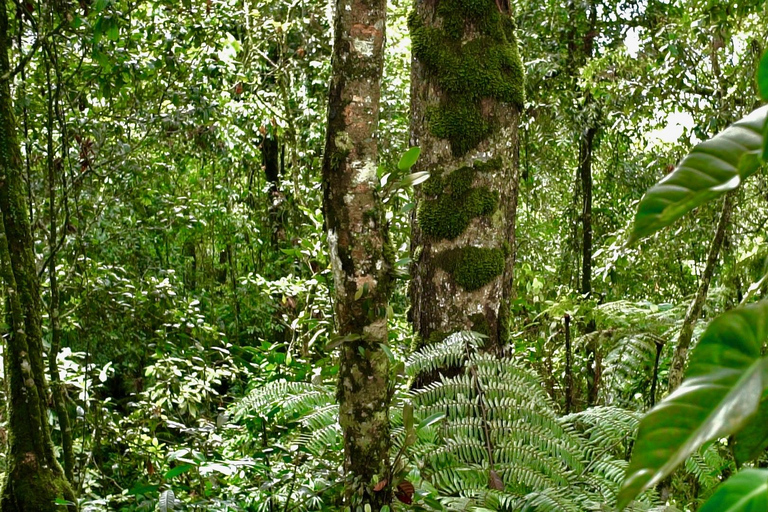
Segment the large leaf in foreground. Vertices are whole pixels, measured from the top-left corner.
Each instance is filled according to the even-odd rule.
[[[757,459],[768,447],[768,400],[765,391],[757,412],[752,416],[749,421],[739,432],[734,435],[729,444],[732,448],[733,455],[738,465],[740,466],[747,462]],[[764,387],[767,380],[764,375]]]
[[[768,331],[768,300],[759,303],[727,312],[711,322],[691,356],[686,378],[681,387],[650,411],[641,421],[637,439],[623,485],[618,497],[618,505],[621,510],[644,490],[658,483],[698,448],[710,440],[727,436],[739,430],[758,408],[763,388],[763,374],[766,364],[760,352]]]
[[[768,508],[768,470],[762,469],[749,469],[738,473],[719,486],[716,491],[697,512],[765,512]]]
[[[768,51],[765,51],[760,61],[757,74],[757,83],[760,96],[764,101],[768,101]],[[763,129],[764,139],[763,153],[762,157],[764,161],[768,161],[768,121],[767,119]]]
[[[694,208],[739,186],[743,180],[755,172],[760,165],[760,157],[763,147],[763,131],[768,111],[768,105],[753,112],[714,137],[699,144],[685,157],[677,168],[649,190],[639,204],[629,242],[631,244],[671,224]]]

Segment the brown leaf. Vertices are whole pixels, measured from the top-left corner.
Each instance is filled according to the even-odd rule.
[[[488,484],[490,489],[499,490],[499,491],[504,490],[504,484],[502,480],[496,471],[492,469],[489,472],[489,482]]]
[[[387,479],[383,479],[378,482],[374,487],[374,492],[380,492],[385,487],[388,482],[388,480]]]
[[[413,498],[415,491],[413,484],[406,480],[399,483],[396,490],[395,495],[400,501],[406,504],[412,504]]]

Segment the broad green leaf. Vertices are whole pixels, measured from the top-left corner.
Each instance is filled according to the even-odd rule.
[[[174,492],[170,489],[163,492],[160,496],[158,504],[158,508],[160,512],[169,512],[174,510],[176,505],[176,501]]]
[[[671,224],[696,207],[725,193],[736,188],[759,168],[759,157],[763,148],[763,130],[768,112],[768,105],[753,112],[714,137],[697,145],[682,161],[674,171],[648,190],[640,203],[635,217],[633,230],[629,239],[629,245]]]
[[[159,485],[138,484],[128,491],[128,495],[142,495],[152,493],[159,489]]]
[[[686,378],[681,387],[645,415],[641,423],[630,463],[617,501],[619,509],[623,509],[640,493],[658,483],[703,444],[713,439],[729,436],[743,427],[758,408],[762,393],[766,360],[761,358],[761,348],[768,332],[768,300],[759,303],[729,311],[711,322],[691,355]]]
[[[415,173],[409,174],[399,181],[398,188],[404,188],[410,186],[416,186],[422,183],[428,179],[430,175],[428,171],[422,171]]]
[[[760,97],[765,101],[768,101],[768,50],[763,55],[758,66],[757,77],[757,84]],[[768,118],[764,125],[763,133],[764,135],[764,141],[762,157],[763,161],[768,161]]]
[[[192,464],[184,464],[174,467],[166,473],[165,476],[166,479],[171,479],[187,472],[193,468]]]
[[[418,159],[420,154],[420,147],[412,147],[404,153],[400,160],[398,164],[398,169],[401,171],[407,171],[411,169]]]
[[[758,90],[761,98],[765,101],[768,101],[768,50],[763,55],[758,66],[757,79]]]
[[[763,149],[762,158],[764,162],[768,162],[768,119],[766,119],[766,122],[764,126],[763,132],[763,136],[764,142]]]
[[[745,427],[734,435],[731,442],[734,458],[739,465],[757,458],[768,448],[768,398],[764,395],[757,412],[749,421]],[[764,385],[768,383],[768,379],[764,377]]]
[[[768,508],[768,469],[749,469],[738,473],[719,486],[715,492],[697,512],[765,512]]]

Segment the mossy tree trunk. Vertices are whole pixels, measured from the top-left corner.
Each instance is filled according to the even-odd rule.
[[[411,142],[423,150],[415,171],[430,171],[431,176],[416,192],[417,208],[412,224],[412,320],[420,344],[438,341],[456,330],[471,329],[488,335],[487,348],[497,351],[506,340],[507,304],[513,293],[513,273],[515,257],[515,223],[518,189],[518,128],[519,112],[524,100],[524,73],[507,2],[495,0],[416,0],[409,21],[413,48],[411,96]]]
[[[16,132],[16,124],[8,80],[0,81],[0,274],[7,291],[10,330],[4,357],[8,394],[8,447],[7,472],[0,491],[0,512],[35,512],[60,511],[65,508],[56,504],[57,498],[74,502],[74,494],[55,456],[47,421],[48,388],[45,378],[41,322],[41,302],[24,183],[22,177],[22,158]],[[9,48],[7,12],[4,5],[0,10],[0,77],[10,71],[8,52]],[[77,510],[74,505],[66,508]]]
[[[335,309],[338,334],[342,337],[338,389],[340,422],[344,437],[347,504],[354,510],[360,505],[369,504],[375,512],[392,500],[390,486],[374,491],[377,482],[388,479],[390,438],[388,412],[391,396],[389,382],[389,360],[382,346],[387,343],[387,307],[390,293],[393,255],[385,227],[384,212],[378,193],[376,129],[377,130],[385,30],[386,0],[336,0],[335,32],[325,151],[323,165],[324,212],[334,279]]]

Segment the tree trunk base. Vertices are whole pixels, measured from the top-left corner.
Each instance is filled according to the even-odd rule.
[[[22,462],[18,461],[12,463],[2,485],[2,491],[0,495],[0,512],[77,512],[76,499],[73,490],[60,469],[57,471],[49,467],[38,467],[35,455],[30,453],[27,461]],[[64,500],[73,505],[63,505]]]

